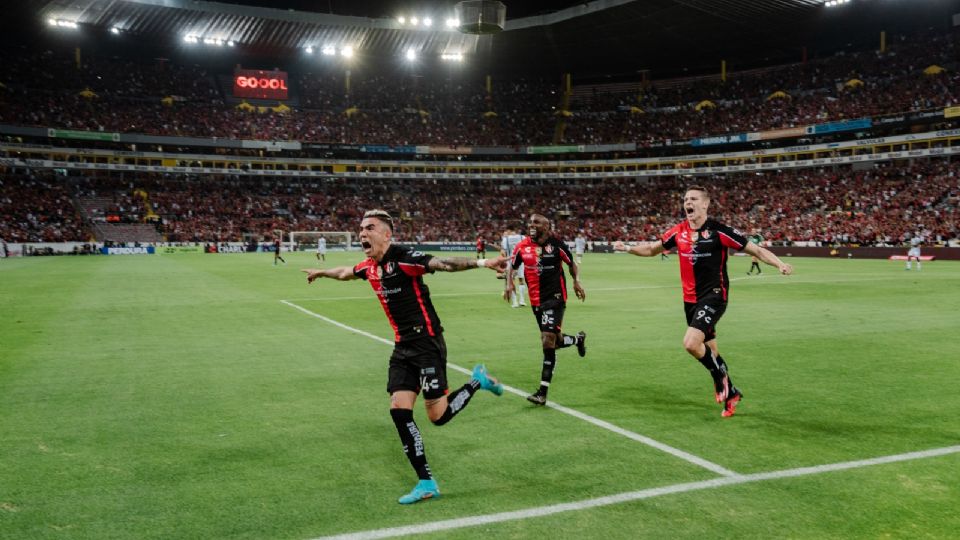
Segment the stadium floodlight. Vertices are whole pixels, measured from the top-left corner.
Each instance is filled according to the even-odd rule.
[[[219,46],[223,46],[225,44],[224,40],[220,39],[216,39],[215,41],[215,45]]]
[[[321,49],[321,53],[326,56],[332,56],[336,54],[336,50],[334,46],[332,45],[326,45]]]
[[[195,44],[199,42],[199,38],[195,36],[189,34],[184,36],[184,41],[188,43]]]
[[[115,26],[110,28],[110,32],[115,35],[119,34],[120,33],[120,29],[117,27]]]
[[[428,27],[432,26],[432,25],[433,22],[431,18],[427,17],[428,18],[424,18],[423,21],[424,26]]]
[[[229,40],[228,39],[227,44],[229,47],[233,47],[235,46],[235,42],[233,40]]]
[[[51,26],[56,26],[57,24],[57,20],[52,18],[48,18],[50,19],[47,19],[47,23]]]
[[[459,26],[459,22],[460,21],[455,18],[449,18],[445,20],[446,27],[451,28],[455,28]]]
[[[404,25],[406,22],[406,18],[403,16],[399,16],[397,19],[397,20],[400,25]]]
[[[307,54],[311,54],[315,51],[314,50],[312,46],[308,46],[304,49]]]
[[[440,56],[442,60],[455,61],[463,61],[463,53],[444,53]]]
[[[340,54],[345,58],[352,58],[352,57],[354,53],[353,48],[350,46],[345,46],[341,49]]]
[[[48,19],[48,24],[55,26],[64,28],[77,29],[79,25],[74,21],[70,21],[58,19]]]
[[[416,17],[411,17],[410,20],[411,25],[415,26],[418,25],[419,21],[420,20]]]
[[[415,50],[411,47],[406,51],[405,56],[408,61],[415,61],[417,56]]]

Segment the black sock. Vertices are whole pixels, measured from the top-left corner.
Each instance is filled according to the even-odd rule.
[[[708,370],[715,380],[719,379],[724,374],[721,370],[719,362],[713,357],[712,350],[709,346],[705,346],[705,355],[699,359],[699,362]]]
[[[472,397],[479,388],[480,384],[477,380],[471,380],[459,389],[447,395],[448,405],[442,416],[437,420],[433,422],[436,425],[440,426],[445,424],[466,407]]]
[[[412,410],[406,409],[391,409],[390,413],[394,422],[403,445],[404,451],[417,474],[419,479],[424,480],[432,479],[432,475],[425,454],[421,434],[414,420]]]
[[[551,382],[556,362],[556,349],[545,349],[543,351],[543,364],[541,376],[541,384],[538,393],[542,395],[546,395]]]
[[[577,337],[571,335],[561,334],[560,339],[556,343],[556,347],[557,349],[569,347],[577,343]]]

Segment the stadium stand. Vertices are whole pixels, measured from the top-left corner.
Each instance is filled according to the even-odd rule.
[[[581,229],[591,241],[653,239],[679,217],[679,195],[691,179],[682,176],[651,179],[606,179],[601,181],[407,180],[377,180],[209,177],[139,175],[135,181],[104,176],[55,177],[49,172],[2,179],[3,238],[15,241],[86,241],[91,237],[118,242],[214,242],[259,240],[270,237],[275,230],[353,230],[367,207],[387,208],[397,215],[399,240],[470,241],[480,234],[493,239],[534,208],[556,217],[559,234],[571,238]],[[717,216],[746,230],[761,229],[766,239],[778,244],[812,242],[827,245],[900,245],[919,230],[939,244],[960,237],[957,206],[960,195],[960,162],[938,159],[907,164],[885,164],[865,171],[844,167],[733,174],[702,179],[714,192]],[[146,212],[136,192],[147,191],[159,224],[141,223]],[[742,193],[757,193],[763,196],[743,198]],[[107,223],[106,216],[116,216],[118,223]],[[663,212],[676,207],[677,215]]]

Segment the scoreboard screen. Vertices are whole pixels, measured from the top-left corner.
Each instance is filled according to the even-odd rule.
[[[234,97],[259,99],[280,100],[286,100],[288,96],[287,72],[281,71],[247,70],[235,70],[233,80],[233,93]]]

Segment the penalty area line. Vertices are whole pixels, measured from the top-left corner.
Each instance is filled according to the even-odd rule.
[[[946,447],[861,460],[735,476],[695,482],[676,484],[567,503],[563,503],[514,511],[445,520],[398,527],[378,529],[317,538],[312,540],[369,540],[435,532],[528,519],[625,503],[679,493],[684,493],[765,481],[801,477],[887,464],[943,456],[960,453],[960,446]]]
[[[548,400],[546,406],[557,411],[574,417],[591,424],[641,443],[671,455],[677,458],[725,477],[738,477],[737,473],[702,458],[648,437],[625,429],[608,422]],[[394,345],[394,342],[356,328],[346,325],[335,320],[314,312],[287,300],[280,300],[280,302],[306,314],[348,331],[364,336],[387,345]],[[527,393],[521,390],[504,384],[504,390],[521,397],[526,397]],[[469,376],[473,373],[464,367],[448,362],[448,367]]]

